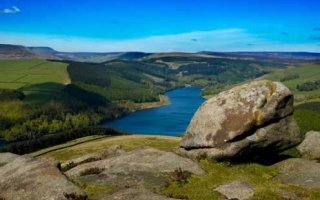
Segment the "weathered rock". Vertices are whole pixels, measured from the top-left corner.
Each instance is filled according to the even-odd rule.
[[[126,189],[118,191],[112,194],[105,197],[105,199],[112,200],[175,200],[177,199],[170,198],[160,195],[153,193],[145,189],[141,188],[137,189],[133,188],[128,188],[130,189]]]
[[[91,162],[99,160],[103,159],[102,158],[101,154],[96,154],[97,153],[93,154],[87,154],[83,156],[81,156],[77,158],[69,160],[65,162],[61,163],[61,167],[63,171],[66,171],[80,164]]]
[[[180,144],[180,153],[194,157],[198,157],[207,156],[214,159],[231,159],[239,157],[258,155],[264,153],[279,152],[298,144],[301,140],[298,126],[292,116],[293,112],[293,94],[282,83],[266,81],[257,81],[249,84],[242,85],[221,93],[205,102],[198,110],[194,116]]]
[[[320,132],[312,131],[311,131],[307,133],[304,140],[297,148],[303,157],[312,160],[319,160],[320,162]]]
[[[312,161],[296,158],[292,159],[289,159],[276,164],[279,168],[280,169],[280,173],[276,178],[286,184],[293,184],[301,187],[308,188],[320,188],[320,164],[315,161]]]
[[[77,197],[77,199],[81,200],[81,199],[85,200],[87,198],[86,194],[82,191],[65,177],[59,170],[56,166],[51,163],[49,163],[26,156],[19,156],[12,161],[0,168],[0,199],[13,200],[30,200],[28,199],[43,200],[51,199],[54,200],[67,200],[73,197]]]
[[[19,157],[18,155],[11,153],[0,153],[0,166],[1,166],[8,163],[13,161],[14,160]]]
[[[77,166],[81,164],[87,163],[100,160],[107,158],[113,157],[114,156],[118,156],[125,152],[120,145],[113,145],[104,152],[102,153],[97,153],[87,154],[74,159],[69,160],[62,163],[61,162],[61,167],[63,171],[66,171]]]
[[[117,173],[128,173],[131,171],[149,171],[162,173],[171,172],[178,168],[189,171],[192,173],[200,175],[205,173],[199,165],[193,161],[187,158],[182,157],[174,153],[170,152],[162,151],[152,148],[145,148],[143,149],[139,149],[129,152],[124,153],[119,156],[109,158],[102,160],[84,164],[76,167],[70,170],[66,174],[70,177],[79,176],[82,172],[89,168],[101,168],[105,171]]]
[[[295,193],[295,192],[290,191],[282,189],[277,189],[277,191],[276,189],[277,193],[281,195],[282,199],[287,200],[298,200],[303,199],[303,196]]]
[[[106,150],[106,151],[102,153],[102,158],[108,158],[121,155],[122,154],[126,152],[123,150],[121,145],[112,145],[111,147]]]
[[[229,184],[221,185],[214,190],[228,198],[229,199],[234,199],[243,200],[248,199],[254,196],[254,190],[251,186],[244,182],[240,181],[235,181]]]
[[[195,162],[187,158],[185,158],[171,152],[166,152],[151,148],[146,148],[144,149],[140,149],[124,153],[118,156],[112,157],[105,159],[80,165],[73,168],[66,172],[66,175],[70,178],[86,184],[96,184],[108,186],[115,188],[133,187],[138,185],[142,185],[151,188],[160,188],[165,186],[168,181],[168,174],[171,173],[180,168],[184,171],[188,171],[194,174],[201,175],[205,173],[203,169]],[[100,173],[84,173],[88,171],[92,171],[93,168]]]

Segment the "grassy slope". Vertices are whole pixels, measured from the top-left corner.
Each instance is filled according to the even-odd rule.
[[[300,84],[310,81],[319,80],[320,78],[320,64],[302,64],[304,65],[299,65],[294,67],[290,67],[283,69],[276,69],[274,70],[270,73],[260,77],[255,80],[260,80],[264,79],[274,81],[279,81],[285,84],[294,94],[296,98],[296,99],[300,99],[300,103],[312,101],[320,101],[320,96],[319,98],[320,90],[320,89],[304,92],[297,90],[297,85]],[[250,79],[243,82],[235,84],[227,85],[223,85],[219,88],[216,90],[215,94],[225,90],[233,88],[234,86],[243,84],[254,80]],[[280,81],[284,78],[291,75],[297,75],[300,77],[290,80]],[[209,95],[205,98],[209,98],[213,96],[215,95]],[[309,99],[305,99],[303,98],[309,95]]]
[[[176,182],[171,182],[168,186],[160,192],[172,197],[181,198],[188,197],[189,200],[224,199],[213,189],[219,185],[231,182],[235,180],[243,180],[254,186],[256,193],[253,199],[281,199],[276,190],[281,189],[294,192],[299,195],[302,199],[320,199],[320,190],[304,189],[294,186],[285,185],[274,179],[273,178],[278,172],[277,168],[270,166],[266,166],[256,163],[249,163],[245,164],[231,165],[228,163],[211,163],[202,159],[199,164],[207,171],[207,175],[203,176],[192,176],[186,184],[180,184]],[[77,157],[88,153],[101,152],[105,150],[112,145],[122,145],[124,149],[128,151],[138,148],[149,146],[163,150],[170,151],[177,147],[181,138],[156,136],[131,135],[129,136],[119,136],[108,138],[102,138],[91,141],[93,137],[87,137],[79,140],[64,144],[61,149],[61,145],[50,148],[51,152],[41,156],[52,158],[63,161]],[[86,185],[85,191],[92,194],[97,193],[101,190],[104,192],[113,190],[109,188],[93,185]],[[33,155],[37,155],[44,151],[34,152]],[[80,144],[73,146],[77,142],[86,142]],[[56,148],[56,151],[51,151]]]
[[[21,89],[26,95],[26,102],[35,103],[35,102],[40,103],[45,100],[52,97],[55,93],[59,93],[63,87],[63,85],[68,84],[70,81],[67,71],[67,64],[58,62],[53,62],[42,60],[0,60],[0,88],[9,89]]]
[[[319,80],[320,78],[320,64],[304,64],[296,67],[292,67],[285,69],[277,70],[271,73],[260,78],[258,79],[266,79],[274,81],[279,81],[287,76],[292,75],[298,75],[299,77],[295,79],[283,81],[283,82],[294,94],[297,100],[301,99],[300,100],[301,102],[310,101],[312,98],[314,102],[314,98],[310,97],[309,98],[311,99],[306,99],[305,97],[314,95],[313,96],[317,99],[315,100],[320,100],[320,89],[315,90],[311,91],[298,91],[296,87],[297,87],[298,84],[306,83],[304,82]]]
[[[98,139],[94,141],[84,143],[74,146],[72,146],[76,141],[72,141],[68,143],[62,145],[63,146],[67,146],[71,144],[69,148],[60,149],[61,147],[61,145],[48,148],[51,152],[43,156],[47,156],[52,157],[60,161],[68,160],[76,157],[84,155],[88,153],[94,153],[103,152],[111,146],[115,144],[122,145],[123,149],[129,151],[141,147],[147,146],[157,148],[163,150],[170,150],[177,146],[181,139],[176,137],[163,136],[133,135],[127,136],[118,136]],[[36,156],[43,153],[44,151],[48,151],[48,149],[45,149],[34,153],[32,155]],[[91,137],[87,137],[79,140],[82,142],[87,140],[91,140],[93,136]],[[61,150],[52,151],[52,149],[59,149]]]
[[[312,130],[316,131],[320,131],[320,125],[319,121],[320,117],[320,102],[308,102],[310,103],[306,103],[298,105],[295,110],[294,116],[300,128],[301,132],[303,135],[307,132]]]

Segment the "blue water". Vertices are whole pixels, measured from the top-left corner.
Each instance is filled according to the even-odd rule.
[[[4,146],[5,146],[5,142],[4,141],[0,139],[0,148]]]
[[[123,131],[131,133],[140,134],[168,135],[173,136],[178,136],[184,133],[191,119],[195,112],[198,108],[205,100],[200,96],[201,88],[193,87],[191,88],[182,88],[170,91],[165,94],[170,98],[171,104],[166,106],[136,112],[128,115],[122,118],[117,119],[106,123],[103,125],[110,127]]]

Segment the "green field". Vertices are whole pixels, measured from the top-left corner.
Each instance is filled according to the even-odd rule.
[[[310,91],[299,91],[296,86],[308,82],[313,81],[320,80],[320,64],[302,64],[304,65],[292,66],[287,68],[281,69],[275,69],[271,72],[267,74],[256,79],[249,79],[243,82],[234,84],[219,84],[212,88],[206,88],[203,94],[207,99],[221,92],[232,88],[239,85],[250,82],[254,80],[262,80],[264,79],[274,81],[278,81],[284,83],[293,93],[295,97],[295,106],[302,103],[313,102],[320,102],[320,88]]]
[[[297,89],[297,85],[302,84],[306,82],[319,80],[320,78],[320,64],[305,64],[294,67],[291,67],[284,69],[275,70],[275,71],[260,78],[258,79],[266,79],[274,81],[280,81],[284,83],[294,94],[297,101],[298,102],[320,101],[320,88],[317,89],[312,91],[300,91]],[[290,80],[285,80],[288,79]]]
[[[19,89],[23,91],[26,95],[26,102],[31,102],[31,103],[44,101],[51,98],[54,94],[60,92],[64,85],[70,83],[69,76],[67,72],[67,65],[66,63],[46,61],[44,60],[0,60],[0,89]]]

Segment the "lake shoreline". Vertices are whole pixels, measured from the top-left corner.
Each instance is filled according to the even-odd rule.
[[[169,100],[154,103],[148,103],[148,106],[141,107],[133,109],[118,118],[113,119],[104,121],[101,125],[121,131],[127,132],[131,134],[145,135],[146,134],[159,135],[176,136],[180,136],[184,133],[186,128],[194,114],[198,108],[205,100],[201,95],[201,87],[182,87],[170,91],[165,93],[166,96],[162,96]],[[137,126],[141,126],[138,129]]]

